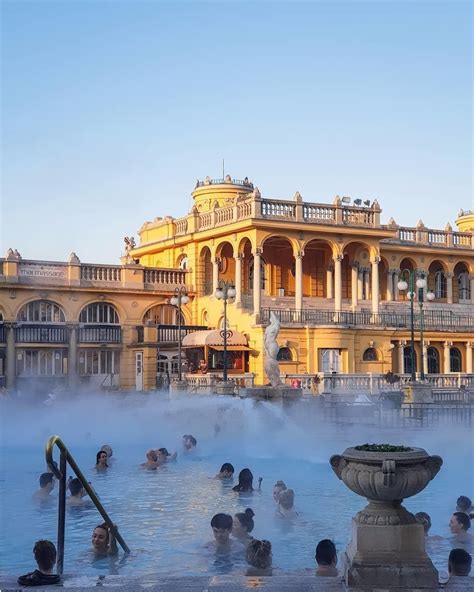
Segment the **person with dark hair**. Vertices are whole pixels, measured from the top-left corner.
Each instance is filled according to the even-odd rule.
[[[457,576],[464,577],[469,576],[471,569],[472,562],[472,558],[470,554],[465,550],[460,548],[455,548],[450,551],[448,562],[448,568],[450,576]]]
[[[189,452],[195,448],[197,444],[197,441],[195,437],[191,435],[185,435],[182,437],[183,445],[185,452]]]
[[[101,451],[105,451],[107,454],[107,460],[109,464],[112,459],[113,453],[113,450],[111,446],[107,444],[105,444],[101,447]]]
[[[452,540],[453,544],[459,547],[468,548],[465,550],[470,550],[472,543],[472,537],[468,530],[470,529],[471,523],[469,516],[463,512],[455,512],[451,517],[449,524],[450,531],[453,535]]]
[[[211,526],[215,541],[215,546],[217,550],[227,552],[231,550],[230,534],[232,530],[233,522],[232,516],[223,513],[219,513],[214,515],[211,521]]]
[[[337,552],[334,543],[328,539],[323,539],[316,545],[315,558],[318,566],[316,570],[316,575],[323,577],[333,577],[338,575],[337,564]]]
[[[279,502],[279,496],[282,491],[287,489],[287,487],[284,481],[280,480],[278,480],[273,487],[273,498],[276,504],[280,503]]]
[[[43,586],[56,584],[60,582],[60,576],[57,574],[53,574],[53,569],[56,563],[56,549],[54,544],[48,540],[37,540],[33,549],[33,553],[38,566],[36,570],[18,578],[18,583],[23,586]]]
[[[100,450],[96,453],[96,462],[95,469],[99,471],[103,471],[107,469],[108,467],[107,461],[108,459],[108,455],[106,451]]]
[[[252,539],[247,546],[246,551],[246,560],[250,567],[246,571],[246,576],[272,576],[272,547],[270,541],[266,540],[262,540]]]
[[[54,474],[47,472],[41,474],[39,480],[40,489],[34,493],[33,498],[39,500],[44,500],[48,498],[51,492],[54,488]]]
[[[417,522],[423,525],[425,535],[428,536],[429,531],[432,525],[430,516],[427,513],[423,512],[419,512],[415,514],[415,518]]]
[[[165,448],[163,447],[155,450],[157,458],[158,465],[164,464],[170,461],[172,461],[176,460],[177,454],[176,452],[172,454]]]
[[[68,486],[71,495],[67,497],[66,500],[67,505],[72,506],[81,506],[84,502],[83,498],[85,494],[84,488],[81,482],[78,478],[69,479]]]
[[[110,529],[106,523],[102,523],[94,528],[92,535],[92,550],[94,554],[94,558],[97,559],[103,558],[109,556],[114,556],[118,554],[118,550],[115,535],[113,529]]]
[[[246,544],[254,538],[249,534],[254,528],[254,523],[253,518],[255,515],[251,508],[247,508],[244,512],[236,513],[233,520],[232,532],[232,536],[242,543]]]
[[[461,496],[457,498],[456,507],[456,511],[465,513],[471,518],[472,518],[471,514],[474,512],[474,508],[472,506],[472,502],[470,498],[466,496]]]
[[[215,477],[216,479],[227,480],[233,479],[234,472],[234,468],[232,464],[230,463],[224,463],[221,467],[219,472]]]
[[[254,491],[253,486],[253,475],[249,468],[245,468],[240,471],[239,476],[239,481],[237,485],[233,487],[233,491],[240,492],[238,493],[246,492],[250,492]],[[261,488],[262,478],[259,478],[259,491]]]

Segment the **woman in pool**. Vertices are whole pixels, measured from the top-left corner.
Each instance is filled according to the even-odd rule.
[[[270,542],[266,540],[259,541],[259,540],[254,539],[249,542],[246,551],[246,559],[249,565],[245,575],[248,576],[272,576],[272,547]]]
[[[254,527],[254,523],[253,518],[255,514],[251,508],[247,508],[244,512],[238,513],[234,515],[233,521],[232,532],[232,536],[240,542],[246,544],[254,538],[250,534]]]
[[[245,468],[240,471],[239,476],[239,481],[237,485],[233,487],[233,491],[240,492],[238,493],[246,492],[250,492],[254,491],[253,486],[253,475],[249,468]],[[259,491],[261,488],[261,484],[262,478],[259,478]]]
[[[275,484],[273,488],[273,498],[276,504],[280,503],[279,502],[279,496],[282,491],[287,489],[287,487],[283,480],[278,480]]]
[[[100,470],[101,471],[105,470],[109,467],[108,466],[107,462],[108,456],[106,451],[101,450],[97,452],[96,457],[96,464],[95,466],[96,470]]]
[[[92,549],[94,556],[94,560],[95,560],[111,556],[115,556],[118,554],[118,550],[113,530],[105,523],[102,523],[94,528],[92,535]]]
[[[286,519],[291,520],[295,519],[299,515],[294,509],[294,491],[291,489],[286,489],[281,491],[279,495],[279,500],[277,512],[279,515]]]

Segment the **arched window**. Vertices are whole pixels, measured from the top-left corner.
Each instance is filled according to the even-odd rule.
[[[412,370],[411,347],[407,345],[404,349],[404,373],[409,374],[411,374]],[[414,353],[414,367],[413,369],[416,373],[417,363],[417,354],[415,350]]]
[[[376,348],[370,347],[364,351],[363,356],[363,361],[377,361],[378,359]]]
[[[427,351],[428,373],[432,374],[436,374],[440,372],[440,364],[439,353],[436,347],[428,347]]]
[[[277,361],[284,362],[288,362],[293,361],[293,356],[291,351],[290,348],[286,347],[280,347],[280,348],[277,355]]]
[[[461,353],[459,349],[455,347],[451,347],[453,348],[450,348],[450,371],[453,372],[461,372],[462,370],[462,358]]]
[[[178,308],[168,304],[159,304],[154,306],[145,313],[143,320],[144,324],[148,322],[159,325],[178,325]],[[183,313],[181,311],[181,324],[184,325],[185,321]]]
[[[39,323],[65,323],[65,316],[63,311],[58,305],[52,302],[44,300],[37,300],[29,303],[22,307],[18,314],[17,320],[22,322]]]
[[[467,271],[463,271],[457,276],[459,299],[461,301],[469,301],[471,298],[470,282],[469,275]]]
[[[79,321],[80,323],[93,324],[120,324],[118,313],[113,305],[101,302],[96,302],[90,304],[83,309],[80,314]]]
[[[434,288],[435,297],[438,299],[447,297],[447,284],[446,275],[443,269],[438,268],[434,275],[435,275],[435,290]]]
[[[187,270],[188,268],[189,263],[188,256],[183,254],[179,260],[179,268],[183,270]]]

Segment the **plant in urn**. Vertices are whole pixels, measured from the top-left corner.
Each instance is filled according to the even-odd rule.
[[[337,476],[346,486],[357,494],[367,498],[369,504],[352,519],[352,539],[346,551],[345,564],[346,585],[362,590],[380,586],[385,590],[410,589],[437,589],[438,581],[437,572],[425,551],[425,537],[422,525],[417,523],[414,516],[402,506],[403,499],[420,493],[436,475],[442,466],[442,459],[438,456],[431,456],[422,448],[395,446],[384,444],[366,444],[345,449],[342,455],[333,455],[329,461]]]

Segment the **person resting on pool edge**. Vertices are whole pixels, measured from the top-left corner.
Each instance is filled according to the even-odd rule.
[[[33,553],[39,569],[19,577],[18,579],[18,583],[23,586],[43,586],[56,584],[60,582],[60,576],[57,574],[53,574],[53,569],[56,562],[56,549],[54,544],[48,540],[39,540],[34,543]]]

